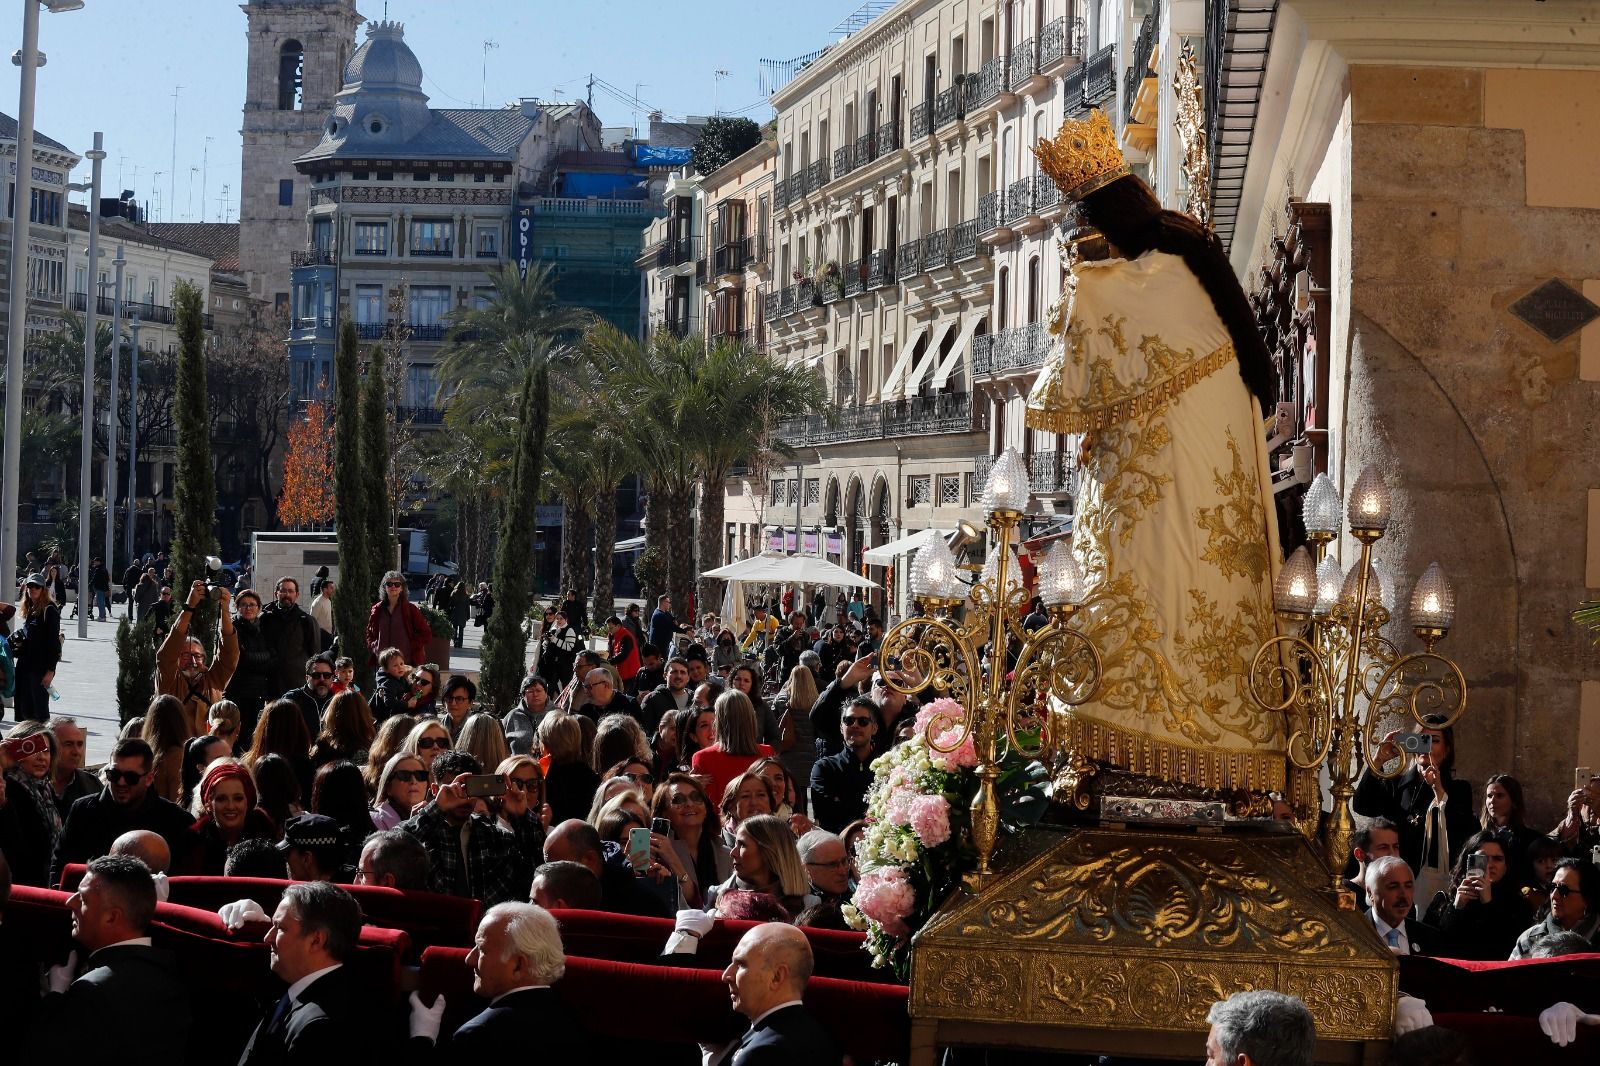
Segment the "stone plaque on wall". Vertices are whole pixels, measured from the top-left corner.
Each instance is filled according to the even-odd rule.
[[[1511,305],[1510,311],[1553,343],[1563,340],[1600,316],[1600,308],[1571,286],[1558,279],[1551,279]]]

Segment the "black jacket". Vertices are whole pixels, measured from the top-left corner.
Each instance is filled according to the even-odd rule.
[[[684,702],[682,707],[664,683],[650,692],[641,702],[640,707],[642,722],[647,734],[653,736],[663,718],[668,712],[685,709],[692,704],[692,693],[686,689]]]
[[[535,1049],[538,1061],[553,1063],[581,1061],[588,1047],[552,987],[519,989],[506,994],[462,1025],[448,1041],[453,1060],[487,1064],[523,1061]]]
[[[306,723],[308,734],[313,737],[319,736],[321,729],[321,714],[333,697],[333,692],[320,700],[302,684],[289,691],[284,692],[280,698],[294,703],[301,711]]]
[[[98,794],[84,797],[74,803],[65,822],[50,868],[50,884],[59,883],[61,870],[69,863],[87,863],[90,859],[107,854],[111,845],[122,833],[136,829],[151,830],[162,836],[173,856],[185,855],[188,841],[188,828],[196,820],[186,811],[148,789],[141,803],[125,807],[116,803],[108,786]]]
[[[1430,816],[1430,806],[1433,801],[1432,789],[1414,767],[1395,778],[1383,779],[1365,770],[1359,780],[1352,802],[1353,811],[1367,817],[1385,816],[1397,824],[1401,856],[1415,873],[1422,868],[1426,818]],[[1452,868],[1462,846],[1480,827],[1473,813],[1473,788],[1467,781],[1451,778],[1445,783],[1446,799],[1444,826],[1448,832],[1450,848],[1448,855],[1432,855],[1435,864],[1447,869]],[[1434,837],[1437,842],[1438,830],[1436,826]]]
[[[1410,954],[1433,957],[1445,956],[1444,939],[1438,928],[1409,917],[1404,922]],[[1373,912],[1370,906],[1365,913],[1365,918],[1376,934]]]
[[[866,794],[874,779],[871,763],[875,754],[870,754],[866,761],[859,760],[852,751],[845,750],[836,754],[819,759],[813,764],[810,779],[811,815],[816,824],[827,831],[837,833],[850,823],[865,816],[867,804]]]
[[[18,1061],[41,1062],[60,1061],[65,1042],[91,1033],[137,1035],[137,1039],[118,1039],[116,1053],[110,1057],[127,1066],[171,1066],[184,1063],[191,1021],[188,993],[177,977],[177,963],[171,952],[142,945],[125,944],[106,947],[89,956],[83,973],[64,992],[45,995],[32,1016],[33,1028],[27,1051]]]
[[[765,1017],[742,1036],[727,1061],[733,1066],[837,1066],[841,1061],[841,1054],[830,1036],[801,1003],[776,1010]]]
[[[243,724],[253,725],[266,701],[284,690],[277,661],[259,622],[236,616],[234,622],[239,651],[238,663],[225,689],[225,696],[240,707]],[[242,743],[248,746],[251,737],[242,736]]]
[[[15,783],[8,778],[5,782],[7,802],[0,810],[0,854],[6,856],[14,883],[47,888],[56,881],[49,876],[51,857],[50,831],[32,790]]]
[[[1452,893],[1439,892],[1425,916],[1426,922],[1437,927],[1443,939],[1441,955],[1452,958],[1486,961],[1502,961],[1508,959],[1521,933],[1533,924],[1533,909],[1510,883],[1510,877],[1496,885],[1490,902],[1474,902],[1457,909]]]
[[[239,1061],[240,1066],[333,1066],[361,1061],[372,1054],[370,1023],[357,1008],[352,976],[346,965],[315,980],[281,1019],[276,1017],[276,1004],[270,1007],[252,1035]]]
[[[320,631],[314,619],[296,604],[286,608],[273,601],[262,609],[259,622],[260,629],[274,660],[275,674],[273,687],[279,690],[287,690],[302,684],[307,660],[321,651]]]
[[[26,673],[36,676],[56,670],[62,651],[60,609],[54,604],[48,604],[43,611],[28,618],[9,638],[18,673]]]

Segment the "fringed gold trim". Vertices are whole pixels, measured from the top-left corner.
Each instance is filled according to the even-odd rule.
[[[1259,792],[1284,792],[1288,760],[1282,752],[1200,749],[1109,725],[1074,712],[1065,713],[1065,749],[1081,757],[1104,762],[1136,774],[1213,789],[1241,789]]]
[[[1097,431],[1129,421],[1166,404],[1199,382],[1235,360],[1234,346],[1229,342],[1140,393],[1109,404],[1079,409],[1060,409],[1029,406],[1025,412],[1025,422],[1029,427],[1059,433],[1081,433]]]

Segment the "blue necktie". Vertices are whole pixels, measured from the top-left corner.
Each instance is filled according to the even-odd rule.
[[[1397,950],[1400,946],[1400,933],[1396,929],[1391,929],[1386,935],[1386,941],[1391,950]]]

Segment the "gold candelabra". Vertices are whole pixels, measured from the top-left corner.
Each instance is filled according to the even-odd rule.
[[[1253,659],[1249,676],[1251,697],[1262,710],[1285,714],[1289,731],[1287,755],[1291,765],[1306,773],[1326,773],[1333,807],[1322,838],[1334,892],[1342,899],[1349,895],[1340,877],[1355,831],[1349,804],[1363,769],[1385,779],[1399,775],[1405,764],[1396,752],[1383,759],[1381,731],[1387,723],[1409,720],[1425,730],[1450,727],[1466,710],[1466,683],[1459,666],[1433,650],[1454,623],[1454,591],[1436,562],[1418,580],[1409,603],[1410,624],[1425,650],[1404,655],[1380,631],[1390,622],[1394,604],[1387,571],[1373,560],[1373,548],[1388,529],[1392,499],[1389,488],[1376,468],[1368,465],[1356,480],[1347,509],[1349,532],[1359,544],[1359,559],[1344,575],[1326,550],[1339,533],[1341,500],[1326,474],[1316,477],[1303,502],[1304,524],[1316,557],[1300,546],[1287,561],[1274,587],[1274,607],[1289,632],[1265,641]]]
[[[895,625],[886,635],[880,649],[880,667],[889,686],[908,695],[926,686],[959,702],[966,712],[958,722],[938,715],[926,725],[927,742],[936,752],[952,753],[972,736],[980,785],[971,807],[972,834],[979,866],[967,879],[977,889],[993,875],[990,862],[998,840],[1000,818],[996,782],[1001,775],[1002,741],[1013,752],[1029,759],[1059,750],[1066,711],[1051,710],[1046,697],[1053,695],[1070,708],[1089,701],[1100,687],[1101,657],[1093,642],[1068,624],[1084,599],[1084,577],[1065,541],[1057,541],[1047,552],[1038,571],[1038,589],[1050,621],[1031,633],[1022,628],[1020,616],[1029,599],[1011,539],[1029,499],[1029,475],[1020,455],[1008,448],[993,465],[981,496],[993,542],[978,580],[968,590],[949,544],[938,536],[916,554],[910,572],[911,591],[925,612]],[[1012,639],[1020,643],[1016,667],[1007,677],[1008,653]],[[955,612],[971,597],[963,618]]]

